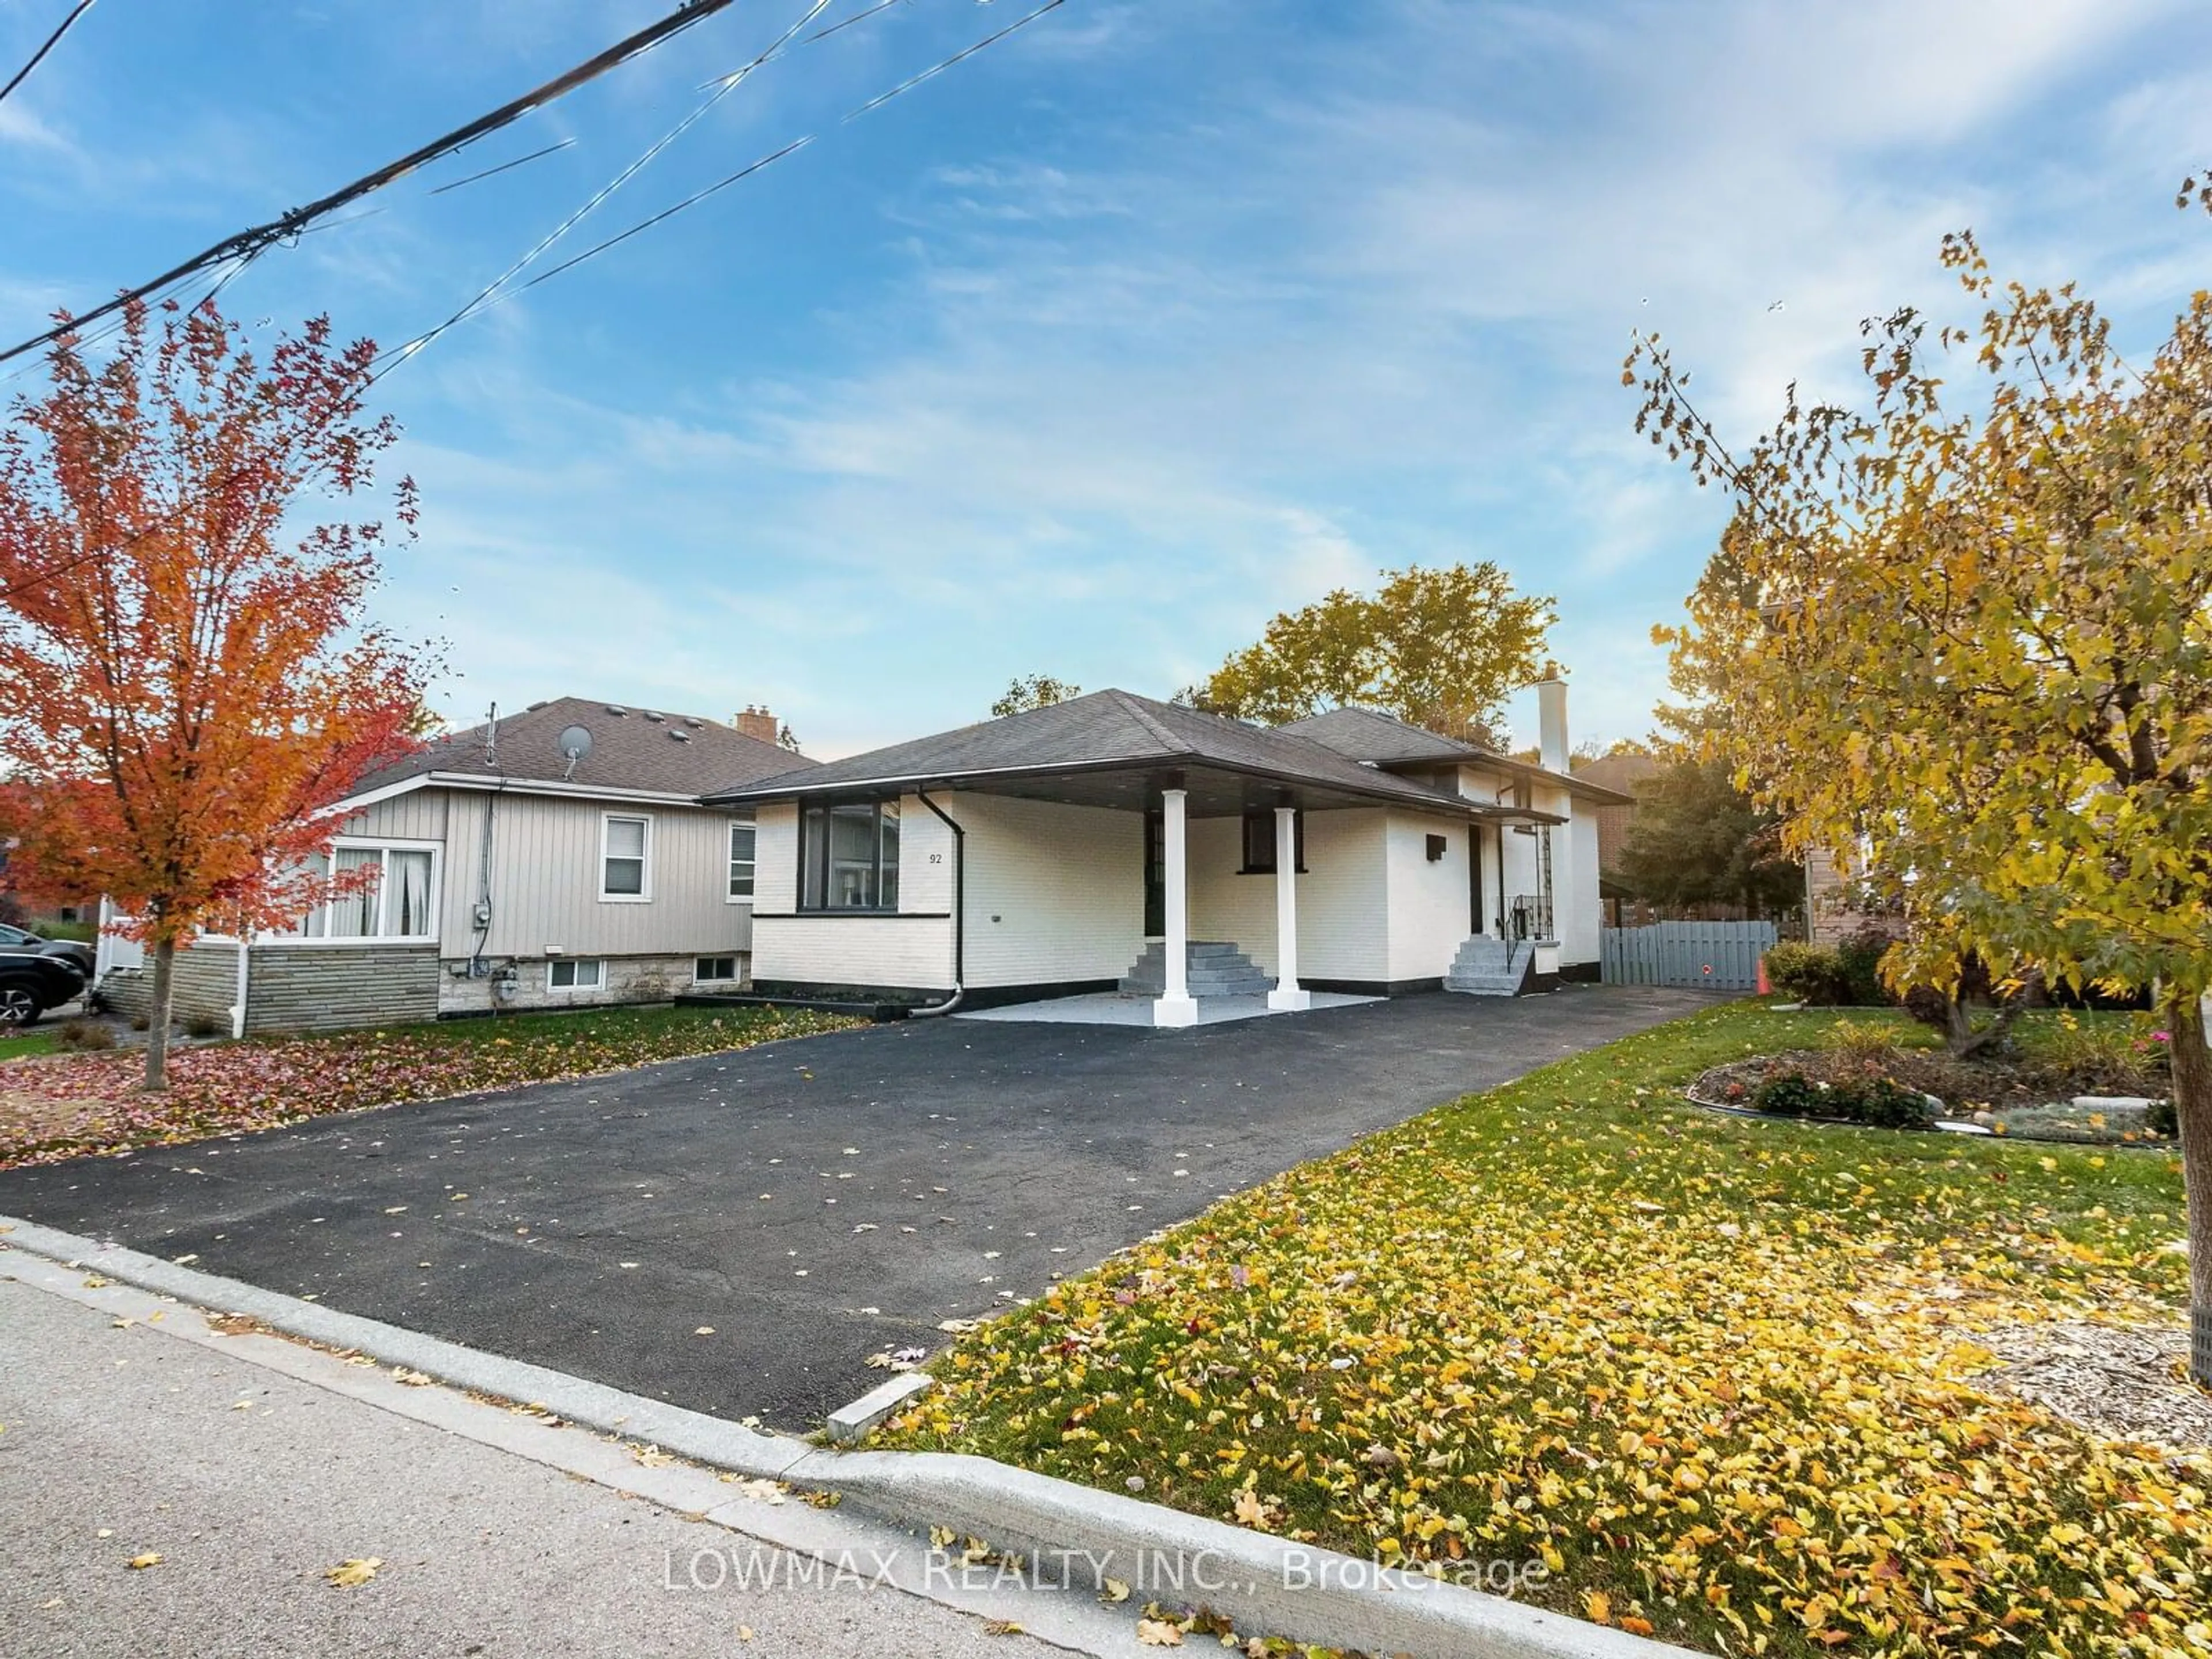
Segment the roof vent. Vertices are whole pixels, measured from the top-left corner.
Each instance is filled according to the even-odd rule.
[[[541,700],[527,706],[526,712],[534,712],[548,706],[548,700]]]
[[[696,717],[685,717],[684,722],[684,726],[692,730],[697,730],[703,729],[704,722]]]
[[[663,723],[665,717],[659,714],[650,710],[642,711],[643,716],[647,721],[657,724]]]
[[[617,717],[626,717],[629,711],[623,707],[614,705],[606,705],[605,712],[611,715]]]
[[[684,743],[690,742],[690,734],[688,731],[678,728],[672,728],[667,734],[672,739]]]

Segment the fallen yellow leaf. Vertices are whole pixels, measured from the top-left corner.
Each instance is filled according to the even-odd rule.
[[[346,1588],[357,1587],[367,1583],[374,1577],[383,1563],[380,1558],[362,1558],[349,1559],[325,1571],[324,1577],[333,1587]]]

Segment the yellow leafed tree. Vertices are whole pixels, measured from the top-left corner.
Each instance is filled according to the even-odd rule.
[[[2075,291],[1997,283],[1973,237],[1959,234],[1942,251],[1979,317],[1953,327],[1908,309],[1865,325],[1863,407],[1788,405],[1773,430],[1739,456],[1721,445],[1656,337],[1638,337],[1623,377],[1645,394],[1638,429],[1735,499],[1735,514],[1670,641],[1677,686],[1709,704],[1700,741],[1732,761],[1758,801],[1784,814],[1798,846],[1857,850],[1913,926],[1889,967],[1900,983],[1954,984],[1963,956],[2068,985],[2154,987],[2170,1043],[2190,1211],[2194,1375],[2212,1382],[2212,1062],[2200,1000],[2212,983],[2212,295],[2198,291],[2148,361],[2124,361],[2094,304]],[[2182,196],[2212,207],[2212,185]]]

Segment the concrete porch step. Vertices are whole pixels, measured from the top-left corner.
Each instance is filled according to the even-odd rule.
[[[1528,941],[1510,942],[1478,935],[1464,940],[1443,982],[1445,991],[1465,994],[1512,997],[1523,994],[1534,968],[1534,946]]]
[[[1187,947],[1185,972],[1188,992],[1194,998],[1264,994],[1273,988],[1274,980],[1265,975],[1234,944],[1215,941],[1193,941]],[[1157,996],[1164,994],[1166,981],[1164,945],[1150,943],[1119,984],[1123,993]]]

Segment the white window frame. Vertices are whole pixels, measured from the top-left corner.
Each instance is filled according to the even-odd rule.
[[[598,899],[602,903],[647,903],[653,902],[654,823],[653,815],[643,812],[602,812],[598,875]],[[609,842],[611,825],[616,820],[641,823],[643,827],[641,854],[641,892],[635,894],[610,893],[606,889],[605,879],[610,856]]]
[[[694,968],[694,983],[704,985],[725,985],[742,983],[741,953],[725,951],[695,957]],[[702,975],[699,970],[702,964],[708,962],[727,960],[731,964],[731,973],[726,977],[710,978]]]
[[[758,849],[758,826],[756,819],[750,817],[733,817],[729,821],[731,840],[733,844],[735,832],[740,827],[750,829],[755,836],[753,858],[747,861],[750,883],[754,890],[742,895],[726,890],[728,884],[734,881],[737,860],[732,843],[726,872],[726,903],[753,905],[757,891]]]
[[[546,989],[549,995],[567,995],[605,990],[606,982],[605,963],[604,958],[562,957],[549,958],[546,971]],[[594,975],[588,983],[577,981],[568,985],[556,985],[554,980],[555,969],[565,965],[580,973],[588,967]]]
[[[323,916],[323,933],[314,935],[292,932],[280,936],[257,933],[253,942],[258,945],[308,946],[362,946],[394,944],[438,944],[442,937],[443,902],[443,842],[432,841],[341,836],[324,849],[328,871],[335,872],[337,854],[342,851],[373,851],[380,854],[378,927],[383,928],[390,895],[389,854],[397,852],[427,852],[430,856],[429,904],[431,927],[428,933],[403,935],[380,931],[374,934],[340,934],[331,931],[338,909],[358,902],[355,894],[314,907]]]

